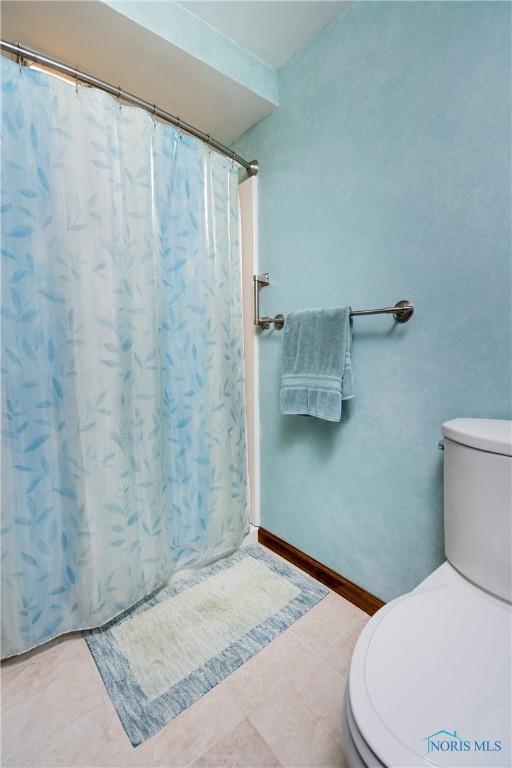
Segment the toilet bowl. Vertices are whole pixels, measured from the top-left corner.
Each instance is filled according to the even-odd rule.
[[[512,422],[480,419],[459,419],[443,424],[445,452],[445,545],[448,560],[413,591],[390,602],[374,615],[360,635],[352,657],[345,703],[343,744],[348,768],[414,768],[422,766],[457,766],[461,768],[512,767],[511,736],[511,649],[512,627],[511,584],[512,464]]]

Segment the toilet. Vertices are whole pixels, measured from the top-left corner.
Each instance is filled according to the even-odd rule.
[[[446,422],[443,426],[444,446],[444,513],[446,562],[411,592],[388,603],[372,617],[359,637],[352,658],[345,701],[343,745],[348,768],[417,768],[421,766],[457,766],[461,768],[512,767],[511,738],[512,723],[511,698],[512,579],[511,564],[512,512],[512,421],[464,418]]]

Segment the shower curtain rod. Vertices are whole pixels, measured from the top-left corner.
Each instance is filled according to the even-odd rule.
[[[55,70],[72,78],[88,84],[147,111],[164,121],[169,123],[197,138],[221,154],[228,157],[244,168],[250,177],[258,174],[258,164],[257,160],[247,161],[232,150],[208,134],[153,104],[121,88],[91,75],[75,67],[71,67],[63,62],[28,48],[18,43],[14,43],[1,39],[0,44],[1,50],[15,55],[21,64],[24,58]]]

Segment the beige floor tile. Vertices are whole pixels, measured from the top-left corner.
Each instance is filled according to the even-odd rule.
[[[130,759],[126,766],[132,768],[160,767],[172,768],[188,766],[208,750],[220,739],[235,728],[245,717],[234,701],[232,694],[224,681],[207,693],[172,721],[156,735],[133,750]]]
[[[308,645],[316,652],[321,652],[339,638],[360,620],[367,615],[354,605],[338,595],[332,592],[304,616],[291,626],[291,630],[299,639]]]
[[[243,721],[243,715],[234,702],[226,686],[222,683],[196,702],[153,737],[138,747],[132,747],[111,703],[103,702],[92,710],[12,756],[4,764],[6,768],[75,768],[116,768],[120,766],[124,768],[184,768],[209,749],[217,741]]]
[[[294,675],[305,667],[312,663],[315,657],[312,651],[303,644],[291,631],[287,630],[278,637],[231,675],[226,681],[233,693],[235,700],[244,713],[248,714],[267,700],[272,690],[284,680],[290,680]]]
[[[73,651],[74,645],[83,643],[82,632],[75,632],[66,634],[22,654],[17,656],[14,656],[2,662],[0,666],[0,672],[3,679],[9,676],[18,668],[26,665],[28,661],[39,660],[49,654],[53,654],[56,648],[60,647],[62,655]]]
[[[74,636],[31,655],[27,658],[19,658],[3,666],[0,673],[2,680],[2,754],[5,759],[61,728],[65,724],[107,701],[105,689],[84,640],[80,637]]]
[[[343,720],[344,697],[346,685],[346,678],[333,672],[332,668],[321,659],[317,659],[311,666],[307,667],[291,681],[291,686],[324,717],[330,719],[334,726],[338,726]]]
[[[309,768],[320,766],[335,768],[343,765],[341,738],[342,717],[345,680],[335,672],[323,660],[317,660],[289,683],[283,683],[268,700],[249,716],[251,721],[276,755],[283,766],[298,768],[302,766]]]
[[[61,728],[32,744],[26,749],[14,755],[3,764],[7,768],[122,768],[132,764],[134,750],[112,706],[104,702],[85,714],[69,722]]]
[[[194,766],[198,768],[276,768],[281,765],[273,752],[255,728],[248,720],[245,720],[218,742],[195,762]]]
[[[358,638],[364,628],[370,617],[366,615],[364,618],[358,619],[352,627],[322,653],[322,658],[336,670],[342,676],[347,676],[353,651]]]

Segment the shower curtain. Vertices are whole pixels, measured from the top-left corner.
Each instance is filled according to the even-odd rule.
[[[1,57],[2,81],[2,477],[2,656],[17,654],[64,632],[101,625],[151,592],[179,568],[211,560],[236,548],[248,528],[237,181],[237,167],[198,141],[97,90],[74,85]]]

